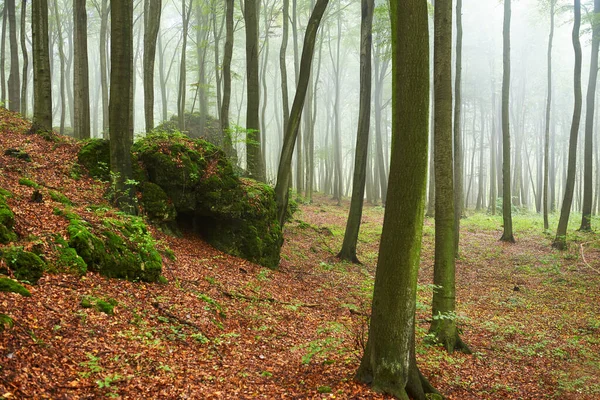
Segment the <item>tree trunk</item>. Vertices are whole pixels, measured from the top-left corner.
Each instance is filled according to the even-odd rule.
[[[114,1],[111,8],[111,64],[109,114],[110,154],[111,172],[115,175],[116,183],[115,202],[123,211],[134,214],[136,211],[133,188],[128,182],[132,177],[132,162],[130,149],[132,145],[130,130],[130,109],[129,105],[131,93],[131,82],[133,71],[132,55],[133,49],[133,2],[122,1]]]
[[[594,14],[592,20],[592,30],[593,34],[592,43],[589,80],[587,92],[585,130],[584,159],[584,168],[583,197],[581,231],[591,231],[591,224],[593,193],[593,136],[595,103],[598,68],[598,55],[600,44],[600,21],[597,20],[600,18],[600,0],[594,0]]]
[[[275,189],[275,194],[277,205],[277,215],[282,229],[285,223],[285,218],[289,197],[289,188],[291,176],[291,165],[295,142],[301,120],[302,111],[309,83],[317,32],[323,15],[327,7],[329,0],[317,0],[306,28],[297,88],[290,114],[290,118],[287,126],[279,164]]]
[[[144,35],[144,52],[143,61],[144,83],[144,100],[145,122],[146,132],[150,132],[154,127],[154,73],[156,50],[156,42],[160,28],[160,24],[162,7],[162,0],[145,0],[145,15],[144,20],[145,24]]]
[[[282,37],[282,41],[279,58],[281,75],[281,88],[282,94],[283,116],[283,128],[285,133],[289,119],[289,105],[288,82],[286,56],[289,33],[289,0],[283,0],[283,16]]]
[[[0,57],[0,63],[1,95],[0,102],[2,107],[6,107],[6,88],[5,65],[6,61],[5,50],[6,35],[7,23],[7,9],[5,5],[2,11],[2,31]]]
[[[511,156],[510,152],[509,111],[510,83],[510,33],[511,11],[511,0],[504,0],[504,15],[503,38],[503,72],[502,95],[502,140],[503,180],[503,234],[500,240],[513,243],[515,242],[512,225],[512,209],[510,161]]]
[[[43,131],[52,131],[52,87],[50,71],[50,62],[48,28],[48,7],[47,0],[32,0],[32,42],[33,64],[34,107],[33,122],[32,130]]]
[[[208,32],[205,28],[207,25],[207,18],[202,9],[200,2],[196,2],[195,8],[196,26],[196,47],[198,67],[197,93],[199,105],[199,131],[203,135],[206,125],[208,110],[206,88],[206,53],[207,46],[206,44]]]
[[[417,277],[420,256],[427,173],[429,86],[429,68],[427,2],[423,0],[407,0],[401,5],[397,2],[390,2],[390,12],[392,23],[393,119],[392,126],[393,138],[388,198],[384,219],[373,297],[372,311],[367,344],[356,377],[360,381],[371,385],[375,391],[387,393],[402,399],[408,399],[410,394],[416,400],[426,399],[425,391],[431,390],[418,370],[414,357],[414,337]]]
[[[374,0],[361,0],[361,7],[362,12],[361,21],[360,76],[360,103],[354,167],[352,195],[342,248],[337,256],[341,259],[355,263],[359,263],[356,252],[359,231],[361,222],[364,199],[368,152],[371,109],[371,85],[372,75],[371,66],[372,28]]]
[[[460,219],[463,213],[464,201],[463,174],[463,155],[461,131],[462,117],[461,113],[462,101],[462,40],[463,36],[462,17],[462,0],[457,0],[456,5],[456,57],[455,84],[454,89],[455,93],[454,104],[454,124],[453,128],[454,146],[454,159],[453,163],[454,169],[454,203],[455,211],[454,215],[455,221],[455,245],[456,255],[458,255],[460,239]]]
[[[485,123],[485,114],[484,112],[483,101],[480,108],[480,123],[479,158],[479,163],[478,170],[479,168],[478,181],[478,193],[476,203],[476,210],[478,211],[482,210],[485,206],[484,179],[484,145]]]
[[[20,112],[21,103],[20,96],[21,87],[20,84],[19,57],[18,53],[17,28],[15,6],[15,0],[5,0],[5,7],[8,14],[9,30],[9,38],[11,57],[11,64],[8,82],[8,92],[9,108],[11,111]]]
[[[54,0],[53,3],[54,14],[54,18],[56,22],[57,31],[58,39],[57,37],[59,51],[60,65],[60,99],[61,107],[60,122],[59,131],[61,135],[65,134],[66,105],[66,101],[65,62],[64,46],[63,42],[62,31],[62,26],[60,20],[60,12],[58,8],[57,0]]]
[[[574,108],[569,141],[567,176],[565,185],[564,196],[556,236],[552,246],[558,249],[567,249],[566,236],[572,203],[575,183],[577,146],[579,128],[581,115],[582,103],[581,77],[582,59],[581,45],[579,36],[581,20],[580,0],[574,0],[574,22],[572,34],[572,39],[575,56],[574,79]]]
[[[435,208],[435,246],[434,283],[438,288],[433,292],[432,311],[432,323],[429,332],[434,335],[435,341],[442,344],[450,354],[455,350],[469,351],[459,337],[454,315],[456,306],[455,273],[455,253],[454,204],[452,129],[452,1],[437,1],[434,11],[434,118]]]
[[[74,101],[74,136],[79,139],[86,139],[90,138],[90,114],[88,57],[87,40],[87,16],[85,0],[73,0],[74,26],[74,92],[75,96]]]
[[[188,31],[190,16],[191,16],[192,0],[190,1],[186,12],[186,5],[185,0],[182,0],[182,24],[183,28],[182,35],[181,60],[180,65],[180,70],[178,92],[178,127],[180,131],[185,131],[185,114],[186,92],[186,55]]]
[[[265,174],[261,151],[259,111],[260,99],[258,26],[257,0],[246,0],[244,4],[244,13],[246,40],[246,61],[247,83],[247,102],[246,125],[246,135],[247,169],[250,177],[259,181],[265,182]]]
[[[233,16],[234,8],[234,0],[226,0],[226,36],[224,48],[224,53],[222,66],[223,74],[223,98],[221,108],[221,127],[223,131],[224,139],[224,150],[234,165],[237,164],[237,155],[232,140],[229,118],[229,114],[231,98],[231,64],[233,52],[234,30]]]
[[[100,31],[99,42],[100,64],[100,76],[102,96],[103,124],[102,123],[103,131],[103,136],[106,140],[109,136],[108,128],[109,130],[109,87],[108,78],[107,55],[107,44],[108,24],[108,20],[110,12],[110,5],[108,4],[108,0],[102,0],[100,12]]]
[[[28,71],[29,63],[26,44],[26,8],[27,0],[22,0],[21,15],[21,20],[20,43],[22,52],[23,60],[22,80],[21,97],[21,115],[27,116],[28,111],[27,108],[28,77]]]

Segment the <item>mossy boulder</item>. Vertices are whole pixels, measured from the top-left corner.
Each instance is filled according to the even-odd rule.
[[[173,223],[176,220],[177,212],[171,200],[162,188],[157,184],[150,182],[145,182],[140,185],[141,198],[140,202],[143,210],[151,221],[160,225]]]
[[[159,282],[162,269],[162,258],[157,250],[155,241],[140,218],[127,216],[123,216],[122,219],[105,219],[102,226],[93,228],[85,222],[77,219],[72,219],[68,228],[69,240],[68,245],[76,251],[77,255],[83,259],[88,269],[107,277],[152,282]]]
[[[76,250],[69,246],[68,242],[61,237],[56,238],[56,244],[59,256],[56,260],[55,265],[58,270],[83,275],[87,272],[87,265],[81,256],[79,256]]]
[[[89,139],[78,153],[78,163],[84,166],[92,177],[104,181],[110,181],[110,148],[108,140],[100,139]]]
[[[22,281],[27,281],[34,284],[40,279],[46,267],[46,263],[37,255],[30,252],[24,251],[22,247],[12,246],[2,250],[1,255],[9,269],[13,272],[15,278]]]
[[[7,244],[17,240],[17,237],[13,230],[14,222],[14,214],[11,210],[6,201],[6,198],[10,196],[10,192],[0,189],[0,244]]]
[[[224,136],[219,121],[211,116],[206,116],[203,122],[199,113],[184,113],[185,127],[185,134],[191,138],[196,139],[202,139],[210,142],[220,147],[224,146]],[[173,115],[170,120],[163,121],[160,125],[157,126],[156,131],[160,131],[171,134],[179,132],[179,118],[177,115]]]
[[[4,277],[0,277],[0,292],[16,293],[26,297],[30,297],[31,293],[23,286],[17,282],[11,279]]]
[[[199,139],[194,140],[180,134],[162,134],[151,135],[137,142],[133,148],[134,155],[147,174],[148,181],[159,186],[171,200],[177,212],[179,222],[184,225],[192,223],[190,227],[202,234],[212,245],[230,254],[244,258],[270,268],[277,268],[279,261],[280,249],[283,241],[282,233],[276,218],[276,207],[273,190],[269,186],[251,180],[239,178],[222,150],[209,142]]]

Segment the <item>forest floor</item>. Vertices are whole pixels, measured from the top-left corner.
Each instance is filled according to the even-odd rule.
[[[169,284],[148,284],[106,279],[92,272],[83,277],[55,272],[46,274],[35,286],[28,285],[32,298],[0,292],[0,312],[11,315],[16,324],[0,333],[0,399],[79,399],[102,398],[145,399],[241,399],[310,398],[373,399],[386,398],[353,381],[365,340],[383,213],[383,207],[365,205],[358,251],[362,265],[347,264],[334,258],[342,243],[348,203],[338,204],[318,194],[311,205],[303,205],[286,228],[280,270],[272,271],[219,252],[191,234],[178,239],[153,230],[165,253],[163,272]],[[422,265],[419,282],[417,326],[417,359],[422,372],[449,399],[595,399],[600,397],[600,234],[574,232],[579,215],[572,215],[573,229],[569,231],[570,250],[559,252],[550,247],[552,235],[542,233],[542,221],[539,215],[521,214],[514,215],[516,244],[499,243],[501,218],[474,212],[462,221],[461,252],[457,263],[458,319],[464,341],[471,347],[473,355],[447,354],[441,347],[422,344],[429,325],[433,267],[433,219],[425,220]],[[87,178],[71,179],[78,147],[68,140],[55,143],[23,133],[28,127],[4,111],[0,111],[0,185],[15,195],[8,201],[16,216],[16,229],[25,248],[45,243],[45,239],[65,231],[65,221],[51,212],[56,205],[49,197],[41,205],[28,202],[33,188],[17,184],[23,176],[40,183],[43,193],[50,188],[59,189],[74,203],[73,209],[90,219],[98,218],[89,206],[107,204],[101,196],[107,185]],[[84,295],[117,302],[112,316],[80,305]],[[26,150],[34,160],[29,163],[1,155],[7,147]]]

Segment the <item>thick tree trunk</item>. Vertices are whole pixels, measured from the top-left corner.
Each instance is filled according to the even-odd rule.
[[[143,65],[144,79],[144,100],[145,122],[146,132],[150,132],[154,127],[154,73],[156,50],[156,43],[160,27],[160,23],[162,7],[162,0],[145,0],[145,11],[144,48]]]
[[[421,400],[426,398],[425,392],[433,391],[418,370],[414,356],[414,337],[417,279],[421,245],[427,173],[429,86],[429,66],[427,10],[427,2],[423,0],[407,0],[401,5],[397,2],[390,2],[390,10],[392,31],[393,93],[393,138],[388,198],[384,219],[373,297],[372,311],[367,344],[356,377],[359,381],[370,384],[375,391],[387,393],[402,399],[408,399],[410,394],[414,399]]]
[[[362,12],[361,19],[360,76],[360,101],[353,179],[352,195],[342,248],[337,256],[341,259],[355,263],[359,263],[356,253],[357,244],[363,208],[368,154],[371,111],[371,89],[372,73],[371,68],[372,28],[374,0],[361,0],[361,7]]]
[[[259,111],[260,99],[259,64],[258,25],[257,0],[246,0],[244,4],[245,34],[246,32],[246,61],[247,83],[247,101],[246,124],[246,149],[247,169],[250,177],[259,181],[265,181],[265,174],[261,151]]]
[[[48,28],[48,7],[47,0],[32,0],[32,43],[33,63],[34,109],[32,130],[43,131],[52,131],[52,88],[50,70],[50,62]]]
[[[131,94],[131,82],[133,71],[132,55],[133,49],[133,2],[114,1],[111,8],[111,64],[110,85],[109,118],[110,146],[110,168],[116,180],[115,202],[123,211],[134,214],[136,211],[133,188],[128,182],[132,177],[132,171],[130,123],[131,123],[129,102]]]
[[[598,56],[600,45],[600,14],[600,0],[594,0],[594,15],[592,19],[592,29],[593,33],[591,53],[590,70],[586,101],[585,139],[584,150],[584,171],[582,217],[580,231],[591,231],[592,201],[593,203],[593,138],[595,102],[598,70]]]
[[[504,16],[503,39],[503,72],[502,95],[502,155],[503,165],[502,169],[503,175],[502,185],[503,189],[503,234],[500,240],[513,243],[515,242],[512,226],[512,208],[511,185],[511,167],[510,162],[511,154],[510,150],[509,113],[510,81],[510,33],[511,11],[511,0],[504,0]]]
[[[317,0],[306,28],[297,88],[293,103],[281,153],[275,189],[275,194],[277,205],[277,215],[282,229],[285,223],[285,218],[289,197],[289,188],[291,176],[291,165],[298,129],[301,121],[301,117],[309,82],[316,39],[317,32],[323,15],[327,7],[329,0]]]
[[[582,54],[579,34],[580,30],[581,16],[580,0],[574,0],[574,22],[572,34],[572,39],[575,56],[574,79],[574,108],[569,141],[567,176],[565,185],[564,196],[556,236],[553,243],[553,247],[560,249],[566,249],[567,244],[566,239],[567,230],[573,198],[576,172],[576,162],[578,134],[580,123],[582,104],[581,75],[582,61]]]
[[[90,138],[90,115],[89,84],[88,56],[87,41],[87,16],[85,0],[73,0],[74,24],[74,92],[75,96],[74,103],[74,136],[79,139],[85,139]]]

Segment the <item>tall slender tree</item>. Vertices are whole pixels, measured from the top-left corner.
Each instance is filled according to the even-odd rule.
[[[116,178],[116,203],[124,212],[135,213],[136,209],[133,199],[132,188],[128,181],[132,178],[132,162],[130,149],[132,145],[130,130],[131,119],[130,114],[131,110],[129,106],[131,93],[131,82],[133,71],[132,55],[133,49],[133,2],[125,1],[113,1],[111,7],[111,62],[110,85],[109,118],[110,146],[110,170]]]
[[[549,219],[548,215],[549,211],[549,201],[548,197],[549,181],[549,166],[550,130],[552,97],[552,50],[554,34],[554,25],[556,0],[549,0],[550,4],[550,30],[548,38],[547,61],[547,94],[546,103],[545,126],[544,136],[543,185],[543,191],[542,202],[544,226],[545,231],[549,229]]]
[[[454,124],[453,128],[454,146],[453,166],[454,168],[454,193],[455,245],[456,253],[458,255],[460,238],[460,220],[463,214],[464,201],[463,168],[463,141],[461,133],[462,129],[462,47],[463,37],[462,14],[462,0],[456,0],[456,61],[454,96]]]
[[[372,71],[371,65],[372,61],[371,53],[372,45],[372,28],[374,0],[361,0],[361,36],[360,59],[360,100],[353,180],[352,196],[342,248],[338,255],[339,258],[355,263],[359,262],[356,254],[356,250],[364,200],[367,166],[371,109],[371,93]]]
[[[28,74],[29,62],[26,41],[26,20],[27,0],[22,0],[21,5],[21,21],[20,42],[22,53],[23,61],[22,78],[21,101],[21,113],[26,116],[28,112],[27,108],[28,82]]]
[[[50,63],[48,23],[48,7],[47,0],[32,0],[32,41],[33,63],[34,108],[32,130],[43,131],[52,131],[52,88],[50,70]]]
[[[592,206],[593,200],[593,154],[594,144],[593,137],[595,104],[598,69],[598,56],[600,45],[600,0],[594,0],[594,12],[591,19],[592,29],[592,41],[589,78],[587,91],[586,102],[585,136],[584,151],[584,173],[583,192],[582,219],[580,229],[582,231],[591,231]]]
[[[452,166],[453,162],[452,149],[452,1],[437,0],[435,5],[434,12],[434,134],[435,192],[435,244],[434,283],[436,287],[433,294],[432,311],[432,320],[430,331],[434,336],[436,341],[442,344],[449,353],[455,350],[469,352],[468,348],[459,337],[455,318],[448,317],[455,313],[456,303],[455,276],[455,266],[454,191]]]
[[[556,236],[553,242],[553,247],[560,249],[565,249],[567,245],[566,238],[568,224],[573,200],[576,172],[576,162],[578,135],[580,123],[582,106],[581,72],[582,66],[582,53],[580,41],[581,7],[580,0],[574,0],[574,20],[572,34],[572,41],[575,55],[574,78],[574,107],[569,140],[567,175],[564,192],[564,195]]]
[[[234,0],[226,0],[226,36],[224,48],[224,53],[222,65],[223,77],[223,97],[221,107],[221,127],[223,131],[224,139],[224,149],[226,153],[232,160],[235,164],[237,161],[237,155],[233,144],[230,126],[229,118],[231,98],[231,65],[233,53],[234,35]]]
[[[65,62],[66,58],[65,56],[60,13],[57,0],[53,0],[53,6],[54,18],[56,22],[58,47],[59,51],[60,67],[60,81],[59,85],[60,97],[61,110],[59,126],[59,131],[61,135],[65,134],[66,105],[66,91]]]
[[[282,229],[285,223],[285,217],[289,199],[289,191],[291,176],[291,165],[303,108],[309,84],[317,33],[324,13],[330,0],[317,0],[310,17],[306,28],[302,53],[300,64],[298,84],[296,92],[290,113],[290,118],[285,133],[278,169],[276,186],[275,187],[275,194],[277,205],[277,216]]]
[[[358,380],[372,385],[374,390],[391,394],[401,399],[426,399],[426,393],[435,391],[420,373],[416,365],[414,342],[417,277],[421,248],[427,173],[428,133],[429,117],[429,52],[427,0],[407,0],[403,2],[390,2],[390,13],[392,25],[392,94],[393,98],[392,149],[388,195],[376,273],[368,340],[357,375]]]
[[[144,100],[145,122],[146,132],[150,132],[154,127],[154,71],[156,51],[156,45],[158,34],[160,27],[160,23],[162,7],[162,0],[145,0],[144,7],[145,12],[144,23],[144,50],[143,61],[144,83]]]
[[[11,64],[8,82],[8,92],[9,108],[11,111],[20,112],[21,103],[20,96],[21,87],[20,82],[19,60],[17,36],[17,27],[15,7],[15,0],[6,0],[5,3],[6,12],[8,13],[9,31],[9,38],[11,58]]]
[[[192,0],[190,0],[188,5],[186,7],[186,1],[182,0],[182,7],[181,11],[182,15],[182,39],[181,56],[178,91],[178,127],[181,131],[185,130],[186,93],[186,76],[187,68],[186,63],[188,31],[192,8]]]
[[[510,74],[511,70],[510,51],[510,34],[511,12],[511,0],[504,0],[503,48],[503,71],[502,94],[502,152],[503,158],[502,162],[503,212],[503,234],[500,240],[513,243],[515,242],[512,225],[512,207],[511,184],[511,169],[510,160],[511,160],[509,123],[510,119],[509,101],[510,95]]]
[[[88,59],[87,36],[87,21],[86,0],[73,0],[74,24],[74,80],[74,134],[76,138],[83,139],[90,138],[90,121],[89,78]]]
[[[244,11],[246,42],[247,103],[246,124],[246,149],[247,169],[250,176],[255,179],[261,181],[265,181],[265,174],[262,153],[261,153],[259,112],[260,100],[259,63],[258,26],[258,5],[257,0],[246,0],[244,4]]]

